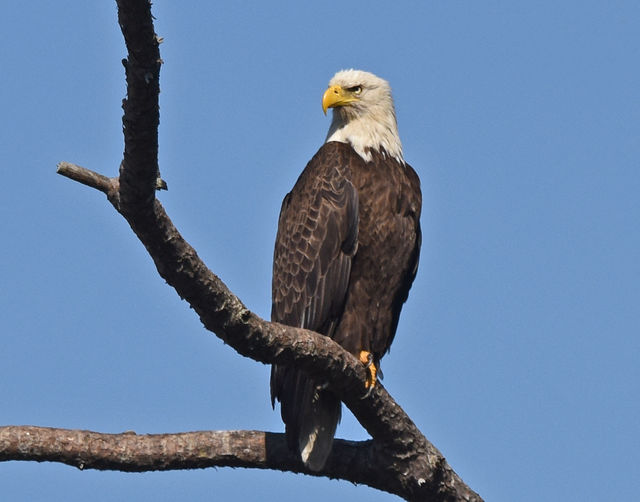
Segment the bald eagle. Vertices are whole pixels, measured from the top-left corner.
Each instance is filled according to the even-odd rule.
[[[368,369],[367,389],[374,386],[382,357],[389,349],[395,334],[402,305],[406,300],[417,270],[421,237],[420,225],[421,195],[419,177],[404,160],[390,87],[386,81],[368,72],[344,69],[333,76],[322,99],[323,112],[332,107],[333,117],[325,143],[308,164],[282,203],[274,252],[272,290],[272,321],[308,329],[330,337],[358,358]],[[341,415],[341,403],[322,380],[315,379],[292,367],[273,365],[271,373],[271,401],[279,400],[289,448],[298,453],[306,467],[317,472],[323,468],[330,452],[336,427]]]

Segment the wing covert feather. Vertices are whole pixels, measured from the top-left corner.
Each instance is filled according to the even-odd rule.
[[[331,336],[331,331],[344,306],[345,295],[348,288],[351,263],[357,247],[358,219],[358,194],[350,179],[349,166],[340,151],[325,145],[308,164],[293,189],[284,199],[280,215],[275,247],[272,292],[272,320],[286,324],[306,328]]]

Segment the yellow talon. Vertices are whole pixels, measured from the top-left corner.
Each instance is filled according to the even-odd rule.
[[[365,365],[368,373],[367,379],[364,387],[371,390],[376,384],[377,380],[377,368],[373,361],[373,355],[369,352],[364,350],[360,352],[359,357],[360,362]]]

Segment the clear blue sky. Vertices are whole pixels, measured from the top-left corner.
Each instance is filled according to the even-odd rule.
[[[376,73],[392,82],[405,156],[422,178],[424,243],[419,273],[405,308],[391,353],[383,361],[386,387],[467,483],[490,501],[631,500],[640,488],[640,2],[496,2],[156,2],[153,8],[162,44],[160,166],[170,190],[159,196],[176,225],[208,264],[255,313],[269,316],[271,258],[280,201],[324,139],[329,122],[320,109],[321,96],[335,70],[356,66]],[[279,413],[270,409],[267,367],[240,356],[202,328],[196,316],[158,276],[142,245],[101,194],[54,174],[56,163],[65,160],[114,176],[122,155],[121,103],[125,90],[121,60],[126,54],[116,19],[115,2],[57,1],[12,2],[1,15],[0,156],[2,167],[0,278],[0,423],[148,433],[212,429],[282,430]],[[139,474],[81,472],[68,466],[12,462],[0,464],[0,499],[13,501],[228,500],[266,501],[395,500],[391,495],[347,483],[283,473],[235,469]],[[337,435],[354,440],[367,435],[347,413]]]

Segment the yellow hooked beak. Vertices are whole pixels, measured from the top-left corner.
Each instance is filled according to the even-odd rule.
[[[322,108],[325,116],[329,107],[330,108],[347,105],[358,100],[353,91],[346,90],[337,84],[329,87],[325,92],[322,99]]]

